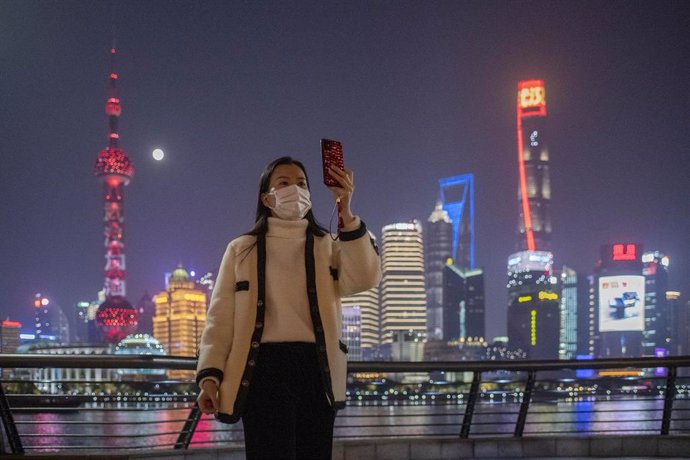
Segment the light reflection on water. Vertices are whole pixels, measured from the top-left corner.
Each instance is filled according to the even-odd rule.
[[[67,412],[14,414],[17,422],[41,422],[40,424],[20,423],[18,429],[25,447],[36,446],[49,450],[71,446],[91,447],[95,450],[126,448],[172,448],[192,406],[180,403],[176,407],[157,405],[101,405],[98,410],[82,410]],[[524,435],[544,435],[558,433],[602,434],[625,433],[659,433],[664,402],[662,397],[642,397],[622,400],[600,399],[573,401],[532,402],[528,415]],[[351,405],[337,414],[335,438],[405,436],[459,436],[466,405],[460,403],[444,405]],[[493,435],[512,435],[520,406],[519,402],[480,402],[476,406],[470,436]],[[241,424],[225,425],[208,416],[203,416],[198,425],[192,443],[192,447],[238,442],[243,439]],[[676,417],[685,419],[690,411],[690,399],[680,399],[675,402]],[[674,421],[671,426],[672,430],[690,430],[690,423],[686,421]]]

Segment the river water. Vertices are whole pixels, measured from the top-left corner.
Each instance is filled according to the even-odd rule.
[[[192,407],[184,403],[157,404],[153,403],[115,403],[93,405],[76,410],[41,412],[17,412],[14,417],[24,446],[29,453],[77,448],[83,451],[95,451],[120,450],[124,448],[172,448]],[[619,433],[659,434],[664,402],[661,396],[646,396],[621,399],[599,397],[590,399],[570,400],[563,399],[531,404],[524,431],[525,435],[586,434],[601,435]],[[417,404],[361,405],[353,403],[339,413],[336,421],[335,438],[348,438],[415,436],[459,436],[466,405],[458,400],[442,404]],[[482,400],[477,403],[472,422],[470,436],[512,435],[520,406],[520,401],[511,399],[494,401]],[[235,425],[222,424],[208,416],[203,416],[198,425],[190,447],[212,446],[243,441],[241,422]],[[674,407],[674,418],[687,418],[690,413],[690,399],[676,400]],[[674,420],[671,425],[672,433],[690,429],[689,421]]]

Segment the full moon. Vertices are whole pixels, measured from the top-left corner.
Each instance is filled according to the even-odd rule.
[[[156,148],[158,149],[153,150],[152,155],[155,160],[159,161],[163,159],[165,154],[164,155],[164,151],[162,149]]]

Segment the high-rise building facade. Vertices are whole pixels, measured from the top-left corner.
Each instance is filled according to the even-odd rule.
[[[594,302],[597,308],[595,315],[596,322],[594,342],[596,346],[595,357],[604,358],[639,357],[643,355],[643,345],[645,326],[645,305],[646,291],[642,260],[642,245],[634,243],[616,243],[601,246],[600,259],[595,270],[594,283]]]
[[[688,326],[690,323],[690,301],[686,303],[681,299],[681,293],[677,291],[667,291],[667,300],[673,309],[674,313],[673,336],[671,354],[675,356],[690,355],[690,332]]]
[[[393,339],[393,332],[398,331],[409,332],[426,335],[426,300],[424,268],[423,237],[421,223],[417,220],[407,223],[398,223],[384,226],[382,230],[382,268],[383,274],[381,286],[381,344],[391,344]]]
[[[544,82],[540,80],[526,80],[518,82],[517,101],[517,135],[519,184],[518,189],[519,214],[518,233],[518,252],[510,256],[508,262],[508,333],[511,348],[525,350],[529,359],[557,359],[559,351],[561,321],[558,282],[552,270],[553,255],[549,250],[551,246],[551,216],[550,209],[551,189],[549,165],[549,153],[545,128],[547,114]]]
[[[478,342],[485,342],[485,308],[484,277],[482,269],[464,270],[451,264],[444,266],[443,275],[443,333],[441,338],[445,341]]]
[[[350,307],[342,307],[342,340],[346,346],[349,361],[362,361],[361,336],[362,328],[361,326],[362,322],[361,309],[357,306]]]
[[[442,202],[438,201],[427,221],[424,237],[424,245],[427,305],[427,332],[430,338],[442,339],[443,331],[443,271],[447,263],[452,260],[452,254],[453,244],[452,240],[453,226],[447,211],[443,209]]]
[[[564,266],[560,275],[560,290],[561,294],[560,303],[560,336],[559,359],[574,359],[577,354],[578,334],[578,307],[580,303],[580,296],[578,278],[577,272],[570,267]]]
[[[72,340],[76,343],[87,344],[85,343],[96,344],[102,342],[102,334],[97,325],[96,317],[99,307],[105,300],[105,294],[104,290],[100,290],[97,294],[97,298],[90,301],[77,301],[75,305],[76,313],[76,322],[75,329]]]
[[[136,305],[137,313],[137,321],[138,323],[137,328],[138,334],[144,334],[153,335],[153,317],[155,313],[155,304],[151,295],[146,291],[139,300]]]
[[[154,336],[160,343],[169,355],[180,356],[196,356],[206,319],[206,295],[204,291],[197,288],[185,269],[181,266],[172,272],[165,290],[154,296],[156,311],[153,320],[153,330]],[[192,378],[194,371],[170,370],[167,375],[173,379]]]
[[[8,319],[0,321],[0,353],[15,353],[20,343],[20,335],[21,323],[16,321],[12,321]]]
[[[598,307],[596,297],[596,288],[597,278],[593,275],[589,275],[585,277],[584,285],[585,293],[583,298],[585,313],[578,316],[578,355],[592,359],[596,353],[596,346],[598,338],[597,333],[597,317]]]
[[[510,348],[514,350],[520,349],[526,352],[528,359],[557,359],[559,354],[560,334],[560,304],[557,289],[557,279],[553,275],[553,254],[546,251],[521,251],[510,256],[508,263],[508,312],[507,319],[509,343]]]
[[[342,298],[341,302],[344,313],[349,308],[357,308],[360,319],[360,345],[362,358],[372,356],[380,344],[380,319],[379,296],[379,288],[375,287],[366,291]]]
[[[52,341],[61,344],[66,344],[71,341],[69,320],[60,306],[54,301],[38,293],[36,293],[34,300],[35,338],[39,340],[43,339]]]
[[[643,355],[648,356],[666,356],[671,354],[674,318],[674,313],[671,303],[667,299],[666,293],[669,289],[668,271],[669,267],[669,258],[658,251],[649,251],[642,254],[643,272],[645,279],[645,328],[643,334]]]
[[[518,82],[517,105],[517,124],[519,181],[518,194],[520,206],[519,235],[519,250],[550,250],[551,216],[550,209],[551,189],[549,165],[549,152],[545,133],[546,113],[545,87],[543,80],[529,80]]]
[[[113,46],[111,50],[112,69],[110,75],[109,96],[106,103],[106,114],[108,115],[110,132],[107,146],[98,156],[94,170],[94,173],[103,183],[105,263],[105,275],[104,288],[106,299],[100,306],[96,316],[96,320],[105,341],[115,344],[137,329],[136,309],[126,299],[126,273],[124,238],[125,233],[124,200],[124,189],[134,175],[134,167],[126,152],[119,147],[118,121],[122,110],[116,84],[119,77],[114,68],[116,50]]]
[[[442,209],[446,211],[452,224],[451,249],[451,257],[455,265],[462,269],[473,269],[475,265],[474,226],[474,174],[464,174],[439,180],[439,195]]]
[[[8,319],[0,321],[0,354],[16,353],[20,343],[20,335],[21,323],[16,321],[12,321]],[[0,368],[0,379],[11,379],[15,377],[14,374],[15,370],[10,368]]]

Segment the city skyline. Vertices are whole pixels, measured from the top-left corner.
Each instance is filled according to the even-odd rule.
[[[544,79],[547,89],[552,175],[552,247],[556,266],[568,265],[583,275],[593,272],[602,243],[641,242],[646,250],[659,250],[670,257],[669,288],[680,291],[684,304],[690,295],[690,183],[684,155],[690,148],[690,96],[687,84],[690,41],[682,26],[683,2],[668,2],[658,9],[618,3],[591,3],[592,8],[542,2],[469,4],[411,2],[337,5],[305,3],[294,9],[280,4],[193,7],[189,4],[123,3],[114,9],[121,77],[117,82],[126,114],[119,127],[138,177],[127,189],[128,296],[132,299],[163,289],[163,274],[179,262],[200,273],[216,269],[227,241],[250,228],[260,171],[269,160],[288,152],[306,162],[318,219],[327,224],[331,197],[321,183],[318,142],[324,136],[343,140],[346,165],[355,171],[354,209],[379,238],[383,225],[426,218],[437,200],[437,180],[452,175],[474,173],[476,193],[476,264],[486,275],[486,299],[488,336],[505,335],[505,259],[512,253],[516,218],[515,90],[518,80]],[[108,4],[89,6],[74,2],[31,9],[31,2],[6,2],[0,8],[2,23],[0,55],[8,65],[0,86],[9,106],[0,116],[7,137],[2,141],[0,255],[6,262],[0,282],[0,314],[29,323],[34,294],[41,291],[67,310],[80,300],[94,300],[102,284],[103,252],[100,187],[89,170],[106,134],[102,102],[106,93],[110,38],[103,24],[112,15]],[[167,151],[160,163],[150,157],[154,147]],[[540,27],[529,26],[537,10]]]

